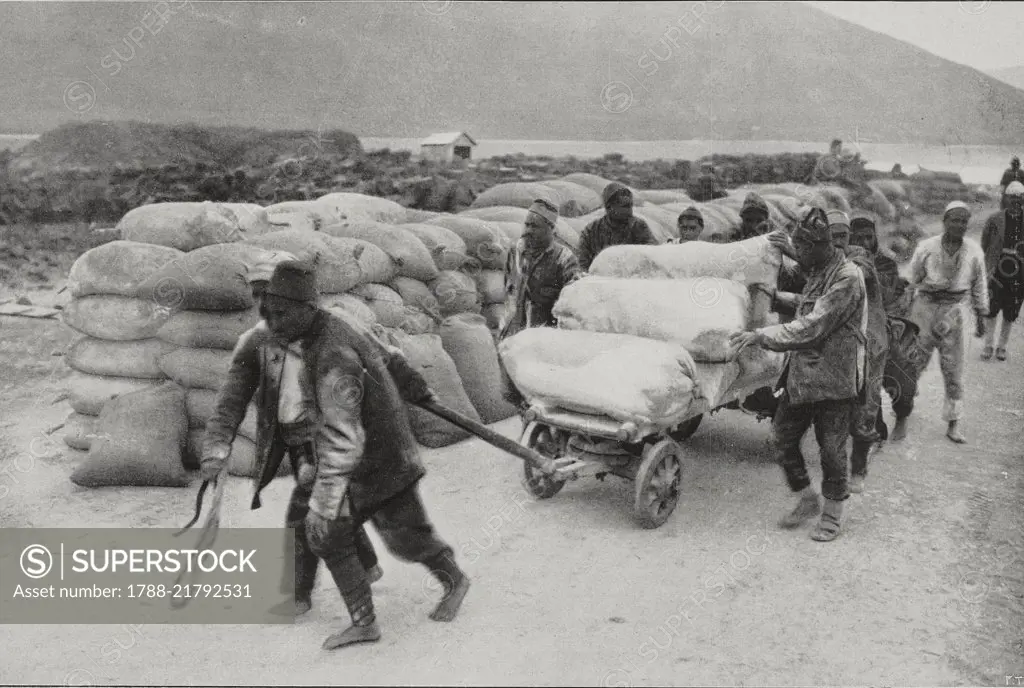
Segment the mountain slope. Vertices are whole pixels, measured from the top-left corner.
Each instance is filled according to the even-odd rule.
[[[1020,89],[1024,89],[1024,65],[988,71],[989,75],[997,79]]]
[[[42,131],[67,121],[132,119],[289,129],[341,128],[363,136],[413,137],[462,128],[484,138],[643,140],[699,138],[817,140],[867,138],[875,141],[990,144],[1016,142],[1024,125],[1024,92],[976,71],[798,3],[453,3],[447,0],[409,3],[184,3],[173,1],[176,12],[156,24],[150,3],[0,3],[0,59],[7,68],[0,76],[0,125],[9,130]]]

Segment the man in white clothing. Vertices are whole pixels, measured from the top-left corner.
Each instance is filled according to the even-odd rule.
[[[985,256],[977,241],[964,238],[970,217],[970,211],[964,202],[954,201],[946,207],[943,218],[944,234],[920,242],[911,259],[910,284],[916,290],[909,318],[920,328],[919,342],[922,349],[921,372],[928,366],[933,350],[937,348],[945,389],[943,418],[948,424],[946,436],[953,442],[963,444],[966,440],[958,427],[963,413],[963,372],[964,360],[963,305],[969,301],[976,316],[976,337],[985,335],[985,320],[989,310],[989,301]]]

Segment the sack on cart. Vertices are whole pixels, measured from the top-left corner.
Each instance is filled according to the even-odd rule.
[[[553,310],[561,328],[613,334],[623,334],[682,345],[696,362],[728,362],[732,356],[727,339],[731,333],[745,328],[749,318],[750,296],[744,284],[732,280],[709,277],[678,279],[625,279],[587,276],[565,287]]]
[[[641,245],[619,245],[606,248],[592,262],[589,274],[598,276],[640,279],[679,279],[709,277],[735,281],[747,286],[758,284],[775,285],[782,260],[781,252],[772,246],[766,237],[760,236],[737,242],[722,244],[698,241],[683,244]]]
[[[627,335],[533,327],[503,341],[498,347],[505,367],[512,381],[526,399],[582,413],[608,416],[617,420],[666,425],[678,420],[689,406],[696,391],[694,382],[696,363],[683,347],[664,342]]]

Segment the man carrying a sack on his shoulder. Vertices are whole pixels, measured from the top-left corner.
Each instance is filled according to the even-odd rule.
[[[606,247],[617,245],[658,245],[657,241],[646,222],[633,214],[633,195],[629,188],[619,182],[612,182],[607,185],[602,193],[605,210],[605,215],[589,223],[581,234],[578,250],[578,257],[580,268],[584,272],[589,271],[591,263]]]
[[[772,301],[794,305],[797,318],[790,322],[732,334],[730,343],[736,353],[751,344],[771,350],[789,352],[777,386],[784,391],[772,424],[778,455],[791,490],[800,495],[797,506],[779,522],[782,528],[795,528],[821,512],[821,517],[810,537],[817,541],[832,541],[839,535],[844,501],[849,497],[846,443],[857,407],[864,402],[867,315],[866,290],[862,273],[833,243],[827,218],[823,210],[811,207],[792,236],[795,256],[808,277],[802,295],[774,292]],[[811,484],[799,441],[813,424],[821,452],[823,505]]]
[[[201,466],[204,480],[223,480],[230,447],[252,397],[257,394],[257,482],[251,509],[261,507],[259,492],[273,480],[286,453],[290,458],[297,483],[288,508],[287,527],[295,527],[295,600],[286,602],[283,613],[302,614],[309,610],[319,559],[323,558],[348,609],[353,625],[325,639],[324,650],[380,639],[367,572],[357,553],[358,530],[366,520],[372,520],[389,550],[403,561],[423,563],[444,588],[444,597],[430,616],[435,621],[453,621],[469,588],[469,579],[455,563],[453,549],[439,538],[428,517],[417,488],[424,472],[405,406],[434,397],[423,379],[400,354],[361,328],[316,307],[319,299],[314,268],[294,260],[278,263],[265,290],[260,310],[264,320],[242,335],[234,350],[227,380],[218,394],[215,411],[207,424]]]

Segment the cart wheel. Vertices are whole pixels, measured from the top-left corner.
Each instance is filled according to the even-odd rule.
[[[645,448],[643,458],[635,478],[635,495],[634,512],[642,527],[652,529],[661,526],[673,512],[678,502],[682,468],[678,447],[673,440],[664,439]]]
[[[524,461],[524,486],[536,497],[540,499],[547,499],[556,495],[565,484],[565,480],[556,480],[534,468],[530,463]],[[537,451],[543,455],[552,458],[558,458],[558,447],[550,428],[544,425],[534,423],[529,426],[524,434],[522,443],[526,446]]]
[[[672,438],[678,442],[684,441],[693,435],[698,428],[703,418],[703,413],[681,423],[676,429],[669,433]]]

